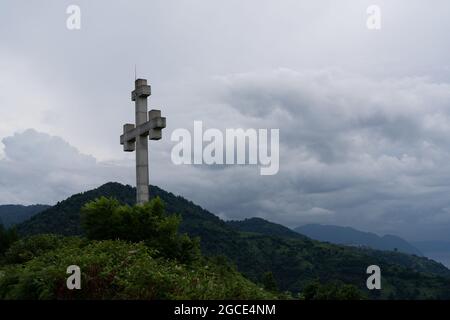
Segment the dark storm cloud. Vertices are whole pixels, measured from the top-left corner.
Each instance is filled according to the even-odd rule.
[[[357,225],[363,228],[388,232],[403,229],[405,234],[410,235],[416,221],[422,224],[423,235],[434,229],[433,221],[439,220],[449,225],[450,215],[445,218],[450,202],[445,194],[449,192],[445,177],[450,173],[449,161],[450,151],[449,130],[450,84],[437,83],[425,78],[403,78],[381,81],[340,71],[314,71],[296,72],[285,68],[266,72],[239,74],[222,77],[219,81],[221,90],[217,98],[243,115],[255,118],[272,128],[280,128],[281,146],[280,174],[265,182],[263,177],[254,177],[242,187],[238,184],[220,184],[232,193],[235,186],[239,194],[235,207],[223,205],[222,211],[234,218],[245,216],[250,211],[271,219],[294,225],[302,222],[321,221]],[[326,216],[309,214],[318,208],[330,213]],[[245,198],[253,200],[241,202]],[[259,121],[248,121],[254,124]]]

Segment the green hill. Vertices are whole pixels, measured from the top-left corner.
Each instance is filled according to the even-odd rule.
[[[288,229],[261,219],[226,223],[208,211],[183,198],[151,185],[150,190],[151,197],[159,196],[165,203],[167,212],[180,214],[183,218],[180,231],[200,237],[202,253],[209,256],[220,255],[225,256],[236,264],[239,271],[254,282],[262,282],[265,274],[271,271],[280,290],[288,290],[295,293],[300,291],[313,281],[329,282],[337,280],[357,286],[370,298],[398,298],[405,299],[450,298],[450,271],[442,265],[426,258],[394,252],[335,245],[313,240],[301,235],[291,233]],[[75,195],[40,213],[18,226],[18,231],[23,235],[46,233],[56,233],[66,235],[75,235],[82,234],[79,211],[82,205],[100,196],[116,197],[121,202],[131,204],[135,202],[135,191],[132,187],[114,183],[108,183],[94,190]],[[365,285],[367,277],[365,272],[367,267],[373,264],[379,265],[382,271],[383,283],[383,290],[375,292],[366,290]]]

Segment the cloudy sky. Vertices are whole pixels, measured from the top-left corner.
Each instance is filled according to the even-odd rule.
[[[134,184],[134,154],[124,153],[118,142],[123,123],[134,121],[134,106],[130,99],[136,64],[138,76],[148,78],[152,86],[151,106],[160,107],[168,122],[162,140],[150,142],[150,183],[188,198],[226,219],[260,216],[291,227],[310,222],[347,225],[382,234],[393,233],[411,240],[450,239],[450,44],[448,40],[450,1],[433,0],[433,5],[424,0],[316,0],[246,0],[208,1],[204,0],[112,1],[32,1],[2,0],[0,4],[0,203],[54,203],[74,193],[91,189],[109,181]],[[193,130],[193,120],[202,120],[205,128],[280,128],[280,172],[273,176],[260,176],[256,166],[177,166],[172,163],[170,134],[177,128]],[[381,10],[381,30],[369,30],[366,25],[368,6],[377,4]],[[74,4],[81,8],[81,30],[68,30],[66,8]]]

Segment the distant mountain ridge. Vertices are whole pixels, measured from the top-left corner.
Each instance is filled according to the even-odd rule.
[[[308,224],[293,229],[297,232],[313,239],[342,245],[368,247],[375,249],[382,250],[397,251],[409,254],[413,254],[419,256],[423,256],[422,252],[414,246],[403,239],[399,237],[391,235],[385,235],[381,237],[371,232],[365,232],[349,227],[344,227],[332,225]]]
[[[34,215],[47,209],[51,206],[38,204],[36,205],[31,205],[27,206],[21,205],[0,205],[0,223],[7,227],[11,227],[11,226],[22,222],[28,219]]]

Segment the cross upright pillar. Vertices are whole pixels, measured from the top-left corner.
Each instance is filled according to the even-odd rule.
[[[136,187],[137,195],[137,203],[141,204],[149,201],[149,179],[148,156],[148,136],[137,135],[136,140],[136,179],[137,183]],[[151,93],[151,87],[147,84],[147,80],[143,79],[137,79],[135,82],[135,89],[132,93],[132,100],[135,101],[135,114],[136,128],[147,122],[147,112],[148,104],[147,100]]]

